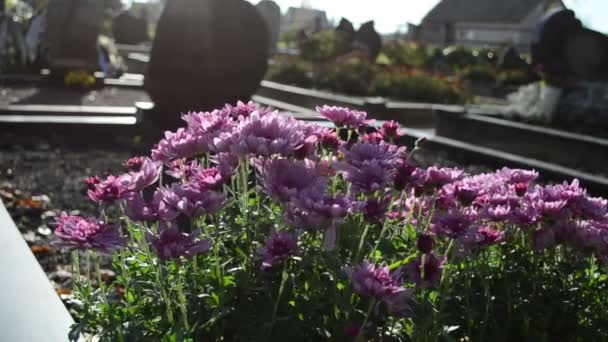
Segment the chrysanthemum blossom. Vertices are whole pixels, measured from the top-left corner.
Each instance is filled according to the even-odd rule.
[[[175,132],[171,132],[167,131],[164,138],[152,149],[152,159],[156,161],[168,162],[169,161],[180,158],[187,158],[203,154],[209,152],[209,140],[205,135],[194,133],[184,128],[180,128]]]
[[[350,208],[350,203],[345,197],[341,196],[336,197],[326,196],[322,198],[318,198],[310,196],[300,196],[293,199],[294,200],[286,205],[284,215],[284,220],[293,228],[311,231],[318,230],[325,230],[340,224],[347,214]]]
[[[197,230],[189,234],[180,232],[177,226],[167,227],[161,224],[160,234],[157,236],[148,235],[147,238],[153,249],[161,261],[165,262],[169,260],[178,260],[182,257],[191,259],[198,254],[206,252],[211,248],[211,241],[207,239],[200,239],[201,230]]]
[[[91,200],[100,204],[111,204],[118,200],[124,199],[129,196],[132,192],[129,188],[131,185],[131,181],[130,177],[118,177],[110,175],[104,180],[91,186],[91,187],[87,192],[88,196]]]
[[[254,156],[263,157],[269,157],[274,155],[291,156],[304,144],[307,137],[301,129],[300,125],[294,118],[279,115],[277,111],[261,117],[258,112],[253,112],[250,117],[239,122],[238,126],[228,133],[224,133],[214,139],[214,150],[217,152],[229,152],[240,157]]]
[[[367,114],[366,112],[353,110],[345,107],[329,106],[325,105],[325,106],[315,108],[320,115],[333,122],[336,126],[341,127],[345,126],[350,128],[357,129],[372,122],[366,120]]]
[[[335,164],[336,170],[341,171],[344,177],[344,179],[351,183],[351,192],[354,194],[369,193],[373,193],[377,191],[384,191],[384,190],[394,178],[395,170],[391,168],[382,165],[377,161],[375,160],[364,166],[360,167],[355,167],[345,163],[339,163]]]
[[[328,129],[324,129],[317,134],[321,147],[334,152],[338,150],[344,143],[337,134],[334,130]]]
[[[371,163],[376,163],[385,167],[396,168],[405,155],[405,147],[401,147],[383,142],[378,143],[364,142],[354,143],[349,149],[343,147],[341,150],[344,156],[344,161],[349,164],[356,167],[362,167]]]
[[[426,171],[426,180],[425,185],[437,188],[444,186],[444,185],[452,183],[460,179],[464,176],[464,171],[458,169],[452,168],[439,168],[434,166],[430,166]]]
[[[224,203],[225,199],[225,195],[218,192],[207,190],[201,190],[197,187],[190,184],[175,184],[170,187],[160,187],[159,191],[162,201],[159,205],[159,217],[166,221],[175,220],[180,213],[192,218],[198,217],[204,214],[213,214],[220,210]]]
[[[400,128],[400,124],[398,122],[394,121],[385,121],[380,129],[380,133],[385,137],[389,139],[396,139],[402,136],[403,136],[403,134]]]
[[[130,158],[122,164],[126,167],[131,171],[140,171],[141,167],[148,158],[144,156],[135,156]]]
[[[182,119],[187,123],[187,130],[199,137],[209,142],[214,137],[225,131],[230,130],[234,125],[233,121],[229,118],[227,111],[223,110],[215,110],[211,112],[192,112],[182,115]]]
[[[157,182],[160,176],[162,168],[162,164],[159,162],[155,162],[147,158],[142,164],[140,170],[136,172],[132,172],[124,176],[128,181],[127,189],[132,192],[137,192],[141,191],[145,188]]]
[[[273,232],[270,239],[266,241],[265,246],[259,249],[257,252],[262,258],[262,263],[261,265],[262,269],[268,269],[280,265],[296,253],[297,249],[297,237],[295,234],[285,231],[277,232]]]
[[[363,263],[357,266],[344,269],[349,278],[354,292],[363,297],[372,298],[384,302],[387,306],[389,313],[396,315],[405,316],[409,314],[411,310],[410,305],[412,290],[401,286],[401,281],[402,271],[397,271],[391,274],[388,266],[379,267],[365,260]]]
[[[215,167],[211,167],[204,169],[200,168],[200,169],[194,171],[190,178],[190,183],[194,186],[201,190],[220,190],[224,182],[224,178],[219,168]]]
[[[193,174],[199,170],[200,166],[197,160],[188,161],[185,159],[176,159],[166,164],[166,169],[165,173],[175,179],[184,180],[188,179],[193,176]]]
[[[236,119],[243,118],[248,118],[252,113],[258,109],[255,103],[251,101],[245,103],[239,100],[235,106],[233,106],[230,104],[225,104],[224,110],[231,116]],[[261,110],[260,113],[265,113],[265,110]]]
[[[162,200],[161,193],[156,191],[151,202],[147,202],[140,193],[134,194],[125,200],[125,215],[132,220],[137,221],[154,221],[158,219],[159,206]]]
[[[59,216],[55,218],[55,228],[54,235],[60,239],[59,245],[81,250],[93,249],[104,252],[123,246],[126,240],[120,234],[118,227],[93,218],[83,218],[79,216],[73,216],[69,215],[65,212],[61,212]]]
[[[299,196],[303,195],[307,197],[322,198],[326,188],[326,183],[325,178],[320,175],[314,167],[305,162],[297,161],[291,161],[287,159],[273,159],[262,168],[261,177],[261,181],[264,191],[272,198],[278,201],[286,201]]]

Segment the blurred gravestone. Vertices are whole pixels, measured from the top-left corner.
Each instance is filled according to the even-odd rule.
[[[277,47],[279,36],[281,20],[281,13],[280,8],[274,1],[268,0],[264,0],[259,2],[256,6],[261,15],[266,22],[270,37],[270,46],[271,52],[275,52]]]
[[[380,35],[377,32],[374,27],[374,21],[370,21],[361,25],[359,29],[355,34],[353,46],[357,49],[361,50],[367,53],[372,60],[376,59],[380,52],[382,47],[382,43]]]
[[[208,110],[222,105],[227,102],[249,99],[256,91],[267,69],[269,50],[269,35],[262,17],[254,6],[243,0],[169,0],[159,21],[153,46],[151,51],[150,62],[144,86],[155,103],[157,115],[154,120],[175,123],[181,111],[196,110]]]
[[[146,20],[135,16],[128,11],[123,11],[113,19],[113,33],[116,44],[139,44],[149,40]]]
[[[98,38],[104,16],[104,2],[97,0],[50,0],[47,10],[47,35],[49,50],[49,60],[52,76],[62,79],[65,73],[71,70],[85,70],[92,73],[97,69],[98,59]]]
[[[537,35],[532,47],[533,64],[541,67],[547,77],[560,83],[566,83],[579,80],[608,80],[608,38],[600,33],[584,28],[581,22],[575,16],[574,11],[561,9],[548,13],[540,24],[537,31]]]
[[[352,45],[355,38],[355,32],[353,24],[347,18],[342,18],[339,23],[335,30],[338,40],[338,52],[340,55],[348,53],[352,50]]]

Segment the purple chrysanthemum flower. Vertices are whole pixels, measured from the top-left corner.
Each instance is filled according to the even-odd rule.
[[[187,158],[206,153],[210,150],[208,146],[209,140],[205,135],[197,134],[184,128],[180,128],[175,132],[171,132],[167,131],[164,138],[152,149],[152,159],[156,161],[168,162],[174,159],[183,158]]]
[[[309,135],[304,141],[301,147],[294,151],[294,158],[301,160],[305,159],[309,159],[316,160],[315,152],[318,140],[318,137],[315,135]]]
[[[329,106],[326,105],[322,107],[317,107],[316,109],[322,116],[331,121],[337,126],[340,127],[345,126],[350,128],[357,129],[363,126],[367,125],[372,122],[366,119],[367,115],[368,114],[362,111],[358,111],[343,107]]]
[[[149,159],[146,159],[141,166],[140,170],[136,172],[132,172],[128,174],[123,176],[126,179],[128,179],[128,183],[127,187],[129,191],[133,192],[137,192],[141,191],[145,188],[157,182],[160,176],[162,168],[162,164],[159,162],[155,162]]]
[[[480,234],[483,238],[484,239],[479,242],[479,245],[483,246],[487,246],[496,244],[502,242],[504,238],[504,232],[500,231],[494,230],[488,227],[483,227],[478,230],[478,234]]]
[[[563,184],[553,185],[547,186],[543,188],[541,193],[543,198],[543,200],[551,202],[556,201],[573,201],[581,198],[582,197],[586,196],[586,191],[580,187],[578,179],[574,179],[571,184],[564,182]]]
[[[512,208],[508,205],[498,205],[489,207],[484,211],[482,215],[487,219],[493,221],[504,221],[508,219],[512,213]]]
[[[372,163],[378,164],[384,167],[394,168],[398,166],[405,154],[405,147],[401,147],[383,142],[379,143],[359,142],[352,145],[349,149],[341,148],[341,151],[344,155],[344,161],[353,166],[359,168]]]
[[[329,196],[325,196],[320,199],[301,196],[293,199],[295,200],[287,205],[284,215],[284,220],[293,228],[305,230],[319,230],[328,229],[332,226],[341,222],[347,214],[350,207],[350,203],[345,197],[339,196],[335,198]]]
[[[196,172],[200,169],[199,164],[197,160],[193,160],[188,162],[186,159],[177,159],[172,161],[167,164],[167,169],[164,173],[174,178],[183,180],[188,179]]]
[[[452,168],[438,168],[434,166],[430,166],[426,171],[426,176],[425,185],[437,188],[439,188],[447,184],[449,184],[461,179],[464,175],[464,171],[458,169]]]
[[[389,184],[394,177],[395,170],[381,165],[379,162],[375,160],[364,166],[358,168],[344,163],[337,163],[334,167],[344,175],[344,179],[351,183],[351,191],[353,194],[368,193],[374,193],[375,191],[384,190]]]
[[[364,134],[361,139],[364,142],[366,142],[378,144],[384,141],[384,136],[379,132],[372,132],[370,133]]]
[[[447,259],[446,257],[437,258],[433,253],[425,254],[424,266],[422,266],[422,259],[414,259],[404,266],[406,277],[418,286],[432,288],[438,288],[440,284],[442,273],[442,269]]]
[[[398,122],[394,121],[388,121],[384,122],[380,130],[381,134],[385,137],[389,139],[395,139],[400,137],[404,135],[403,134],[400,129],[400,125]]]
[[[214,137],[225,131],[231,130],[235,123],[229,118],[227,111],[217,110],[210,112],[192,112],[182,115],[182,119],[187,123],[187,128],[189,132],[194,134],[201,140],[206,140],[207,143],[210,143]]]
[[[422,170],[405,160],[401,160],[396,168],[394,178],[394,185],[396,190],[403,190],[409,187],[423,187],[426,175],[425,173],[422,178],[420,176],[425,172],[421,172]]]
[[[522,197],[527,193],[529,186],[528,184],[524,183],[516,183],[514,186],[514,188],[515,192],[518,197]]]
[[[471,205],[476,199],[479,194],[479,189],[465,184],[460,186],[456,185],[453,191],[454,195],[462,205],[467,206]]]
[[[94,190],[96,186],[102,182],[99,176],[88,176],[84,181],[84,182],[86,185],[88,190]]]
[[[208,251],[211,246],[210,240],[204,239],[199,239],[201,231],[197,230],[189,234],[181,233],[175,225],[174,227],[161,227],[159,236],[148,235],[147,238],[160,260],[164,262],[173,259],[177,260],[179,262],[180,257],[184,257],[190,259],[196,255]]]
[[[218,137],[214,139],[214,146],[216,151],[221,152],[229,152],[240,157],[244,157],[252,155],[263,157],[268,157],[275,155],[292,156],[294,152],[302,147],[307,137],[301,128],[301,126],[294,118],[279,115],[277,112],[262,116],[255,112],[250,117],[240,122],[231,132],[222,134]]]
[[[564,210],[569,203],[565,200],[546,201],[541,199],[538,199],[532,203],[532,207],[541,215],[551,217],[556,217],[560,216],[564,214]]]
[[[261,177],[261,181],[264,191],[272,198],[277,201],[286,201],[299,196],[311,197],[321,199],[326,189],[326,181],[317,171],[313,166],[301,161],[291,161],[287,159],[273,159],[262,168]]]
[[[89,197],[93,202],[111,204],[118,200],[124,199],[131,194],[131,190],[129,189],[131,182],[129,177],[116,177],[110,174],[106,179],[92,186],[87,193]]]
[[[334,130],[329,129],[325,129],[320,131],[317,135],[319,139],[320,145],[324,148],[331,151],[337,151],[344,143],[336,133]]]
[[[571,204],[571,208],[574,213],[584,218],[596,220],[601,220],[606,218],[608,214],[608,200],[601,198],[595,198],[587,196],[584,196],[575,200]]]
[[[200,190],[220,190],[225,182],[224,178],[219,168],[215,167],[210,168],[202,169],[195,170],[190,179],[191,184],[196,187]]]
[[[515,184],[520,183],[529,184],[538,178],[538,173],[534,170],[510,169],[506,167],[496,172],[496,175],[505,179],[510,183]]]
[[[125,215],[132,220],[137,221],[154,221],[158,219],[159,206],[162,200],[160,192],[156,191],[152,201],[147,202],[140,193],[134,194],[125,200]]]
[[[431,227],[432,230],[435,234],[447,236],[451,238],[457,238],[462,236],[468,232],[476,219],[476,217],[473,213],[465,212],[455,209],[436,215],[433,219]]]
[[[190,184],[173,184],[170,188],[164,187],[158,188],[163,201],[159,205],[159,215],[163,220],[168,221],[174,220],[181,213],[191,218],[195,218],[205,214],[214,214],[222,208],[225,200],[225,195],[218,192],[207,190],[201,190],[197,187]]]
[[[374,223],[383,221],[387,216],[387,212],[390,205],[391,197],[390,195],[388,195],[378,198],[369,198],[362,202],[355,203],[353,206],[353,211],[361,213],[367,222]]]
[[[81,250],[93,249],[105,252],[118,247],[123,246],[126,240],[121,236],[117,225],[111,225],[93,218],[86,219],[78,216],[69,216],[66,212],[62,212],[59,216],[55,218],[55,229],[54,233],[60,240],[60,245]]]
[[[396,315],[405,316],[409,314],[411,310],[410,305],[412,290],[401,286],[401,280],[402,272],[399,270],[391,274],[388,266],[378,267],[365,260],[361,265],[344,269],[349,278],[354,292],[363,297],[374,298],[385,303],[387,306],[389,313]]]
[[[278,232],[280,233],[273,232],[270,239],[266,241],[265,246],[259,249],[258,253],[262,258],[262,269],[272,268],[281,264],[295,254],[297,250],[297,236],[292,233],[284,231]]]
[[[242,118],[248,118],[254,111],[258,110],[256,105],[254,102],[250,101],[246,103],[242,102],[243,101],[238,101],[235,107],[230,104],[226,104],[224,108],[225,112],[229,113],[229,115],[236,119]],[[265,114],[266,110],[263,110],[261,112]]]
[[[138,172],[136,171],[140,171],[141,167],[149,158],[142,156],[135,156],[130,158],[122,164],[129,169],[127,170]]]

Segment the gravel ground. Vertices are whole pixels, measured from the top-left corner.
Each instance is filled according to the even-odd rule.
[[[89,175],[101,174],[109,170],[122,170],[121,162],[131,156],[129,152],[92,150],[80,151],[63,148],[53,148],[43,143],[39,143],[35,146],[25,147],[17,146],[0,148],[0,197],[19,229],[58,293],[66,303],[71,298],[72,278],[69,256],[66,252],[54,247],[51,240],[52,231],[49,226],[56,214],[62,210],[89,215],[97,215],[97,207],[87,200],[83,179]],[[114,275],[109,266],[109,260],[105,261],[102,272],[110,279]]]

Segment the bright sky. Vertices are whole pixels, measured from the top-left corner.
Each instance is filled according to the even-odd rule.
[[[303,0],[274,0],[281,7],[281,11],[285,12],[289,6],[293,6],[298,7],[304,3],[308,3],[314,8],[321,9],[326,11],[330,19],[335,19],[336,24],[341,17],[345,17],[352,21],[356,26],[369,20],[375,20],[375,28],[382,33],[393,33],[402,25],[405,32],[405,24],[409,22],[418,24],[429,10],[432,9],[439,0]],[[247,0],[255,4],[260,0]]]
[[[405,30],[405,25],[409,22],[418,24],[427,12],[435,6],[440,0],[275,0],[284,12],[291,6],[300,6],[304,3],[327,12],[330,19],[334,18],[337,23],[341,17],[345,17],[357,24],[373,19],[377,30],[382,33],[392,33],[399,29]],[[586,26],[604,33],[608,35],[608,0],[563,0],[567,7],[573,9]],[[255,4],[260,0],[247,0]],[[148,0],[135,0],[139,1],[150,1]]]
[[[299,6],[306,2],[314,8],[325,10],[330,18],[334,18],[337,23],[341,17],[345,17],[357,24],[373,19],[375,20],[375,26],[378,31],[384,33],[393,33],[401,26],[409,22],[418,24],[429,10],[437,4],[440,0],[275,0],[284,12],[291,6]],[[567,7],[573,9],[586,26],[608,34],[608,0],[563,0]],[[255,4],[260,0],[247,0]]]

